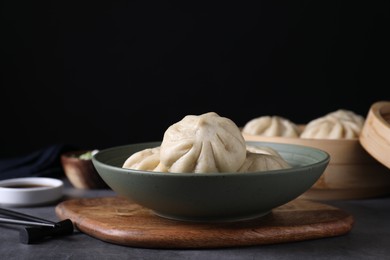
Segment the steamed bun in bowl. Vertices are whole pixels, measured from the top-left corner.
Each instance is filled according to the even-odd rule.
[[[179,173],[213,173],[234,172],[275,170],[291,167],[272,147],[247,145],[244,138],[241,133],[239,128],[231,119],[219,116],[216,112],[209,112],[201,115],[187,115],[181,120],[171,125],[164,133],[163,140],[160,146],[139,151],[131,155],[124,163],[122,167],[138,170]]]
[[[238,170],[245,160],[246,154],[246,143],[238,127],[233,121],[214,112],[211,112],[200,115],[188,115],[178,122],[170,126],[165,132],[161,146],[160,163],[171,172],[234,172]]]
[[[160,161],[160,146],[156,146],[158,147],[148,148],[140,151],[127,158],[122,167],[127,168],[129,168],[137,170],[141,170],[152,171],[156,170],[159,165]]]
[[[239,169],[238,168],[238,172],[255,172],[271,170],[284,169],[290,168],[291,167],[283,158],[279,156],[275,156],[271,154],[257,153],[253,153],[248,151],[247,154],[246,159]]]

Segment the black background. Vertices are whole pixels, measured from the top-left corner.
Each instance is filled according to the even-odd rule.
[[[304,123],[340,108],[352,110],[365,116],[373,103],[380,100],[390,100],[389,61],[389,1],[291,1],[287,3],[276,1],[258,1],[254,4],[242,2],[211,4],[191,4],[185,1],[172,2],[164,1],[14,1],[2,1],[1,14],[1,117],[0,156],[5,157],[19,155],[56,143],[76,145],[81,148],[104,148],[138,142],[161,140],[166,128],[189,114],[199,114],[212,111],[229,118],[241,126],[254,117],[265,115],[281,115],[297,123]]]

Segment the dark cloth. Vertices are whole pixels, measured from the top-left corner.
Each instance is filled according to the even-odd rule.
[[[15,178],[28,177],[49,177],[58,178],[64,175],[61,163],[60,157],[62,153],[72,150],[76,148],[69,145],[61,144],[53,144],[39,150],[37,150],[26,155],[10,158],[0,159],[0,180]]]

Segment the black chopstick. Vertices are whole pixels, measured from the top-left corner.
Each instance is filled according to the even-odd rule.
[[[41,226],[47,226],[47,224],[51,224],[49,225],[52,226],[56,224],[55,222],[44,219],[29,215],[14,211],[8,209],[0,208],[0,214],[11,217],[14,217],[23,220],[33,221],[35,223],[41,223]],[[3,220],[6,221],[8,220]],[[8,223],[10,223],[9,221]]]
[[[0,223],[12,224],[27,225],[32,226],[49,227],[54,227],[57,225],[54,223],[48,223],[32,221],[20,220],[17,219],[3,218],[0,217]]]
[[[0,217],[0,223],[24,225],[28,226],[20,230],[20,241],[25,244],[29,244],[34,243],[47,237],[70,235],[73,233],[74,227],[72,222],[70,219],[66,219],[59,222],[55,222],[33,216],[14,211],[8,209],[0,208],[0,214],[14,218],[4,218]]]

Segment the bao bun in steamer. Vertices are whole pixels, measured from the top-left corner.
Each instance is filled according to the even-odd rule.
[[[248,141],[256,141],[295,144],[313,147],[328,152],[330,156],[330,161],[325,171],[318,181],[306,192],[301,197],[309,199],[326,200],[351,199],[359,199],[382,196],[390,194],[390,170],[373,158],[364,148],[361,144],[359,138],[359,134],[355,137],[330,139],[328,138],[299,138],[275,136],[265,136],[243,133],[244,139]],[[299,125],[303,134],[308,125]],[[361,124],[360,118],[355,123]]]
[[[299,137],[301,131],[298,125],[286,118],[279,116],[274,115],[272,116],[261,116],[253,119],[247,122],[243,128],[241,132],[248,134],[266,136],[272,136],[295,137]]]
[[[364,117],[355,113],[352,111],[343,109],[339,109],[339,110],[329,113],[326,115],[311,121],[306,125],[304,129],[300,135],[300,138],[328,139],[353,139],[358,138],[362,129],[364,122]]]

